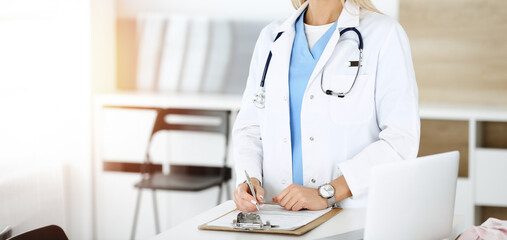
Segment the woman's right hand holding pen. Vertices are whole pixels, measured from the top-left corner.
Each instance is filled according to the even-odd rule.
[[[258,210],[256,206],[256,201],[251,192],[248,185],[246,181],[238,185],[238,186],[234,192],[234,201],[239,211],[246,212],[253,212]],[[251,181],[257,196],[257,200],[259,203],[263,200],[264,190],[261,186],[260,181],[255,178],[251,178]]]

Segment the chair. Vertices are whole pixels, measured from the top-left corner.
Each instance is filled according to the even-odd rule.
[[[68,240],[68,239],[64,231],[58,226],[54,225],[51,225],[40,228],[27,232],[21,234],[8,239],[11,240]]]
[[[5,240],[11,237],[12,233],[12,228],[9,226],[8,226],[3,229],[2,230],[0,233],[0,240]]]
[[[138,191],[133,224],[131,235],[131,239],[134,239],[136,230],[142,192],[143,189],[151,189],[153,202],[156,232],[160,233],[156,196],[156,190],[189,191],[199,191],[210,188],[215,186],[219,187],[217,204],[221,202],[222,186],[231,179],[231,168],[226,166],[229,137],[229,125],[230,111],[222,110],[179,109],[173,108],[168,109],[155,109],[157,114],[153,129],[149,139],[146,151],[145,161],[141,167],[141,172],[142,180],[135,185]],[[170,174],[165,174],[159,171],[153,171],[149,166],[153,166],[150,158],[150,149],[154,135],[163,131],[182,131],[205,132],[223,134],[225,138],[225,154],[222,167],[178,165],[169,164]],[[218,118],[221,122],[217,125],[193,124],[183,124],[167,123],[166,118],[171,115],[181,115],[190,116],[213,117]],[[227,196],[230,196],[230,189],[226,186]]]

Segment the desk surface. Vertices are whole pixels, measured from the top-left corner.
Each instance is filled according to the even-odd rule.
[[[221,94],[199,93],[172,93],[168,92],[164,93],[136,92],[115,92],[117,93],[103,94],[98,94],[94,96],[95,104],[102,106],[106,105],[115,106],[132,106],[153,107],[170,108],[168,107],[189,108],[198,108],[218,110],[227,110],[238,111],[241,105],[242,95],[232,94]]]
[[[216,231],[197,230],[199,225],[210,221],[226,212],[235,209],[235,205],[231,199],[207,211],[156,236],[153,240],[178,239],[220,239],[224,240],[233,239],[242,239],[240,240],[257,239],[317,239],[335,235],[345,233],[363,228],[365,223],[365,219],[366,209],[345,209],[334,217],[313,230],[301,236],[297,237],[285,235],[254,233],[247,233]],[[463,216],[455,216],[454,218],[452,239],[456,239],[457,233],[462,233],[463,220]]]

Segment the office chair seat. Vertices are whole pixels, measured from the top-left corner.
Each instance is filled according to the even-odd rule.
[[[164,174],[160,172],[151,173],[148,178],[142,180],[135,185],[136,188],[162,190],[189,191],[200,191],[215,186],[219,186],[225,181],[229,180],[231,175],[231,168],[211,167],[194,166],[174,165],[170,165],[170,174]],[[225,170],[225,179],[221,174],[221,170]]]
[[[175,174],[170,175],[166,175],[162,173],[155,173],[148,178],[141,181],[134,186],[137,188],[164,190],[189,191],[198,191],[203,190],[209,188],[213,186],[219,186],[222,182],[222,176],[190,176]]]

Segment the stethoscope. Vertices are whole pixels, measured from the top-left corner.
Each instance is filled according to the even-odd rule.
[[[346,28],[340,31],[340,36],[349,31],[353,31],[357,34],[359,41],[358,47],[359,51],[359,61],[349,61],[350,67],[357,67],[357,69],[354,80],[350,88],[345,92],[335,92],[331,90],[324,90],[323,85],[323,76],[324,68],[321,75],[321,89],[324,94],[332,96],[333,95],[342,98],[349,94],[354,86],[360,71],[362,65],[363,45],[363,40],[360,32],[354,27],[349,27],[351,28]],[[270,51],[267,58],[265,65],[258,92],[254,96],[253,101],[254,105],[258,108],[265,108],[265,83],[266,77],[269,67],[270,62],[272,57],[272,52]],[[274,42],[281,36],[283,32],[279,32],[275,38]]]

